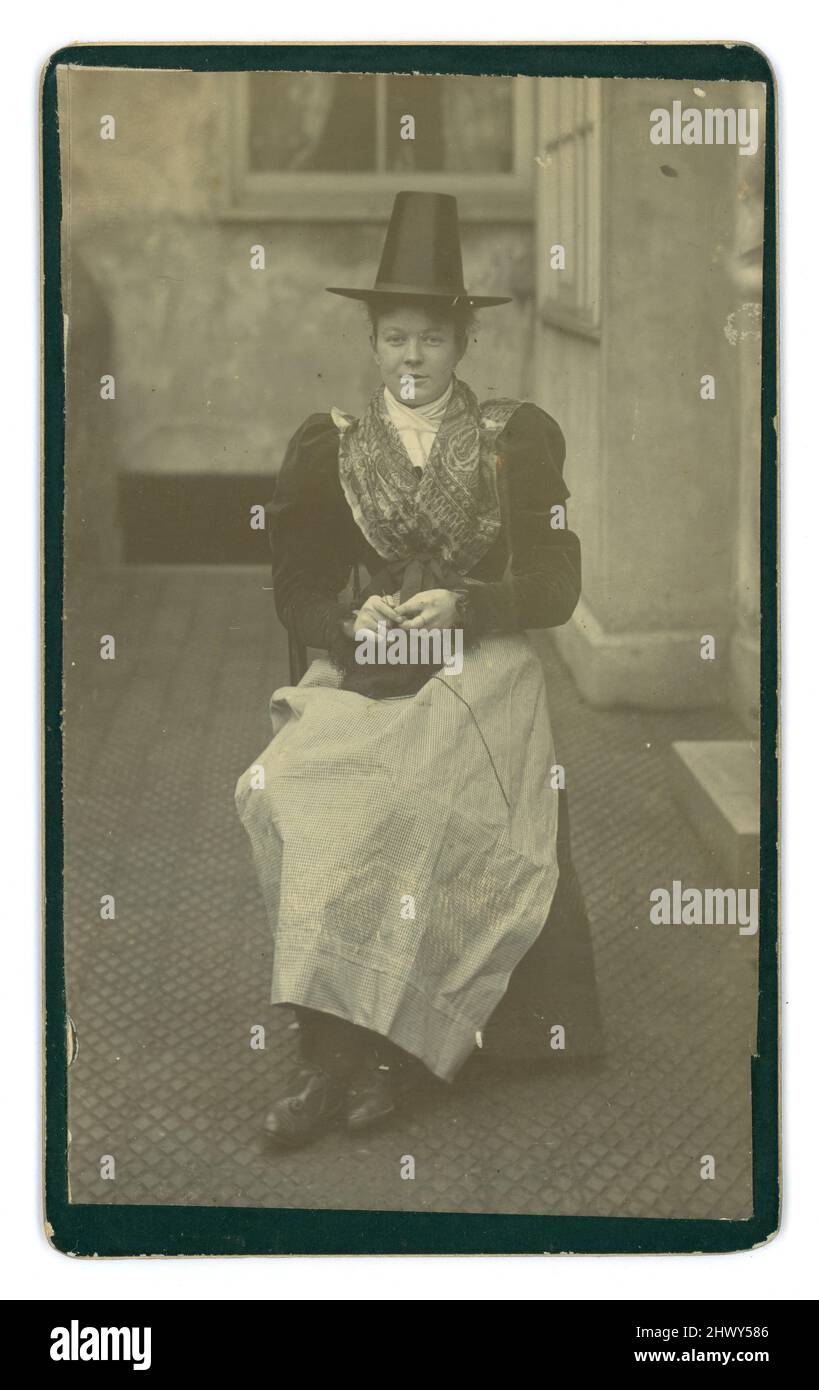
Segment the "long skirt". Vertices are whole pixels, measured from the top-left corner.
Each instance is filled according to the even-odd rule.
[[[271,699],[273,739],[236,785],[237,808],[250,840],[275,944],[271,999],[337,1015],[387,1038],[422,1061],[436,1076],[450,1081],[482,1038],[482,1032],[505,993],[512,973],[540,937],[557,887],[558,792],[553,787],[554,751],[541,663],[525,635],[498,635],[465,652],[462,672],[435,674],[415,695],[379,701],[339,688],[341,678],[326,658],[314,662],[298,686],[278,689]]]

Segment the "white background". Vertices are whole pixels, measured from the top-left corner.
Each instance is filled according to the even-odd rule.
[[[3,410],[0,538],[2,637],[2,886],[0,928],[0,1066],[3,1082],[0,1169],[2,1294],[11,1299],[84,1298],[387,1300],[803,1299],[816,1297],[817,1232],[817,922],[819,903],[816,794],[817,684],[816,665],[817,443],[816,439],[817,207],[819,120],[816,21],[809,7],[693,0],[684,4],[591,0],[571,6],[508,0],[500,7],[463,0],[416,0],[410,5],[361,2],[352,7],[321,0],[299,7],[186,4],[155,0],[109,5],[73,0],[68,5],[11,6],[4,21],[3,118],[2,308]],[[37,118],[39,70],[52,51],[73,41],[547,42],[625,40],[741,40],[762,48],[777,74],[782,157],[781,216],[784,446],[782,531],[784,622],[785,841],[785,1196],[783,1227],[775,1241],[755,1252],[732,1255],[514,1258],[75,1260],[51,1250],[42,1234],[40,1177],[39,736],[39,260]]]

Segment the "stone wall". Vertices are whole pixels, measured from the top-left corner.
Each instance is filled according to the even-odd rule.
[[[584,600],[572,624],[558,638],[585,694],[599,703],[710,704],[730,698],[730,645],[737,621],[736,574],[741,543],[741,496],[759,496],[753,452],[743,421],[759,407],[758,378],[750,353],[738,345],[733,326],[748,298],[759,298],[759,287],[738,284],[735,272],[737,225],[748,218],[749,193],[765,155],[741,156],[733,146],[656,146],[649,139],[649,112],[677,101],[702,106],[759,105],[764,133],[764,88],[721,82],[697,95],[690,83],[613,80],[604,83],[602,212],[603,292],[600,337],[578,336],[541,322],[537,336],[539,394],[567,432],[571,519],[583,540]],[[717,638],[717,661],[699,660],[699,638],[705,633]],[[716,377],[716,399],[700,399],[700,379],[706,373]],[[751,206],[750,219],[761,242],[761,204]]]
[[[81,530],[84,555],[116,560],[119,550],[115,479],[121,474],[275,474],[288,438],[308,413],[336,406],[358,413],[379,381],[370,359],[363,306],[325,293],[325,284],[367,285],[373,282],[393,193],[385,187],[383,222],[277,221],[275,206],[263,219],[239,220],[230,204],[229,152],[235,75],[74,70],[63,73],[60,104],[65,140],[66,309],[70,320],[68,369],[69,527]],[[526,394],[531,388],[532,300],[531,225],[467,221],[462,228],[466,282],[477,291],[491,287],[514,295],[514,304],[484,313],[461,373],[480,396]],[[99,378],[108,371],[116,376],[116,401],[99,402]],[[100,139],[100,118],[116,117],[116,140]],[[250,247],[264,245],[266,269],[250,269]]]

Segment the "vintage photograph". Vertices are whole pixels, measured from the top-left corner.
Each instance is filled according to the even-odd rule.
[[[760,933],[760,529],[766,84],[747,81],[463,74],[440,73],[278,70],[206,71],[83,64],[57,67],[65,397],[63,684],[64,925],[69,1202],[83,1204],[748,1221],[754,1214],[751,1065],[757,1049]]]

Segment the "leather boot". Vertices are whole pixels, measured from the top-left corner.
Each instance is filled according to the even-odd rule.
[[[368,1129],[384,1120],[399,1108],[401,1097],[401,1089],[397,1068],[384,1065],[359,1069],[354,1075],[348,1091],[347,1110],[347,1128],[356,1132]]]
[[[343,1107],[347,1095],[344,1082],[320,1070],[303,1070],[297,1076],[290,1091],[275,1103],[267,1115],[264,1128],[276,1144],[286,1147],[297,1147],[309,1142],[326,1130]]]

